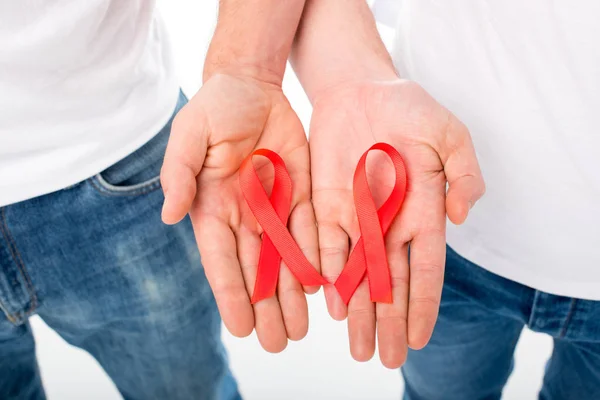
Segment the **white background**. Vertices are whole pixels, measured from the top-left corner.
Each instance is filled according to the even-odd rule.
[[[402,383],[399,372],[384,369],[376,358],[365,364],[354,362],[349,355],[345,322],[334,322],[326,313],[322,293],[310,297],[311,329],[306,339],[297,343],[291,343],[282,354],[272,355],[262,351],[255,336],[244,339],[233,338],[225,332],[224,339],[230,352],[232,368],[238,379],[244,398],[250,400],[302,400],[309,399],[382,400],[401,399]],[[38,345],[38,355],[44,383],[50,400],[95,399],[107,400],[121,399],[113,384],[95,361],[86,353],[68,345],[36,316],[32,321]],[[216,0],[187,1],[183,0],[158,1],[160,8],[169,28],[174,48],[181,84],[189,97],[200,87],[203,58],[216,20]],[[516,367],[505,391],[505,400],[534,400],[541,383],[544,364],[551,351],[551,338],[525,331],[516,350]],[[288,72],[284,84],[284,89],[306,127],[310,117],[310,105],[293,74]],[[390,32],[383,31],[384,37],[389,42]]]

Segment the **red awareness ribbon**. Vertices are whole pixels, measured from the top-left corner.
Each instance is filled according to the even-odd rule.
[[[354,199],[361,235],[348,260],[342,272],[334,284],[343,301],[346,305],[367,273],[371,299],[374,302],[392,303],[391,279],[385,246],[384,238],[395,217],[399,213],[406,194],[407,184],[407,176],[404,162],[398,151],[390,145],[385,143],[377,143],[368,150],[363,155],[359,161],[354,175],[353,186]],[[390,195],[381,207],[377,209],[371,194],[367,179],[366,168],[366,161],[368,153],[373,150],[380,150],[386,153],[392,161],[395,171],[395,184]]]
[[[384,236],[401,207],[406,193],[407,179],[405,166],[401,156],[391,145],[384,143],[376,143],[360,159],[354,177],[354,198],[361,234],[359,239],[335,285],[343,300],[347,304],[361,281],[368,275],[371,298],[374,302],[392,302],[391,282],[385,247]],[[240,183],[242,192],[252,212],[264,231],[252,303],[274,296],[276,290],[280,264],[282,259],[299,282],[306,286],[320,286],[328,283],[308,261],[287,229],[287,221],[290,213],[292,193],[292,182],[283,160],[275,152],[264,149],[257,149],[240,166]],[[396,172],[395,185],[389,197],[378,210],[372,197],[366,175],[366,160],[368,153],[373,150],[382,150],[391,158]],[[274,166],[275,176],[271,196],[268,196],[257,175],[252,162],[253,155],[265,156]]]
[[[283,160],[280,156],[271,150],[263,149],[257,149],[242,164],[240,168],[240,184],[242,192],[252,212],[264,231],[254,291],[251,300],[253,304],[263,299],[271,297],[275,294],[281,261],[282,259],[299,282],[306,286],[320,286],[328,283],[316,270],[305,257],[298,245],[287,229],[287,224],[292,198],[292,182]],[[267,157],[274,167],[274,181],[270,199],[263,187],[252,163],[252,158],[255,154]]]

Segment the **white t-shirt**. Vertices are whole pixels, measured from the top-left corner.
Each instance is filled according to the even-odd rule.
[[[6,205],[61,189],[96,174],[140,147],[161,129],[173,111],[179,94],[163,25],[156,16],[154,0],[30,0],[26,1],[0,0],[0,206]]]
[[[464,226],[448,226],[448,244],[464,257],[496,274],[549,293],[600,301],[600,23],[600,2],[595,0],[567,1],[528,0],[472,1],[398,0],[400,4],[394,55],[397,68],[402,76],[416,81],[469,127],[487,185],[487,194],[474,206]]]

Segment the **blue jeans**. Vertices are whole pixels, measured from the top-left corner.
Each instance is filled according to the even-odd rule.
[[[125,399],[212,399],[227,400],[240,399],[235,381],[229,369],[226,353],[220,338],[221,322],[212,293],[205,277],[189,218],[174,226],[163,225],[160,216],[163,196],[158,177],[170,130],[170,121],[159,134],[140,149],[96,176],[64,190],[0,208],[0,309],[0,399],[45,399],[35,356],[35,344],[28,321],[29,316],[37,314],[69,343],[87,351],[96,358],[114,382]],[[182,94],[176,112],[186,101]]]
[[[543,385],[539,396],[540,400],[600,400],[600,301],[588,301],[547,294],[497,276],[470,262],[448,247],[446,265],[446,273],[439,318],[429,345],[420,351],[409,351],[407,362],[401,370],[405,380],[405,400],[486,400],[499,399],[513,367],[513,353],[523,327],[527,326],[534,331],[546,333],[554,338],[554,351],[547,365]]]

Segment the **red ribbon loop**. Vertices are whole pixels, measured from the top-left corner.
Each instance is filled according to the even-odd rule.
[[[272,151],[265,149],[257,149],[242,164],[240,168],[240,184],[242,192],[252,212],[264,231],[254,291],[251,301],[254,303],[274,295],[276,290],[280,265],[282,259],[299,282],[306,286],[320,286],[328,283],[308,261],[287,229],[287,223],[290,212],[292,197],[292,182],[283,160],[279,155]],[[257,175],[251,160],[254,155],[260,155],[268,158],[274,167],[275,176],[271,196],[268,196]]]
[[[370,295],[373,302],[392,303],[391,280],[386,251],[384,237],[401,207],[406,194],[407,178],[405,166],[401,155],[391,145],[384,143],[376,143],[361,158],[355,172],[353,184],[354,199],[361,233],[360,237],[335,285],[346,305],[367,273],[369,280]],[[240,166],[240,184],[243,195],[252,212],[264,231],[252,303],[274,296],[276,290],[280,265],[282,259],[299,282],[306,286],[320,286],[328,283],[308,261],[287,229],[287,225],[292,199],[292,182],[282,158],[274,152],[266,149],[257,149]],[[366,172],[366,161],[368,153],[373,150],[383,150],[392,160],[395,171],[395,184],[390,195],[381,207],[377,209],[368,184]],[[275,174],[272,192],[269,198],[256,173],[252,161],[253,155],[260,155],[268,158],[274,167]]]
[[[376,143],[361,157],[354,175],[353,188],[355,205],[361,233],[360,237],[335,285],[343,300],[347,304],[366,273],[368,277],[371,300],[375,302],[392,303],[391,281],[385,245],[384,238],[395,217],[399,213],[406,194],[407,182],[406,168],[403,159],[397,150],[389,144],[383,143]],[[368,184],[366,172],[366,157],[371,150],[382,150],[391,158],[395,171],[395,184],[390,195],[381,207],[377,210]]]

